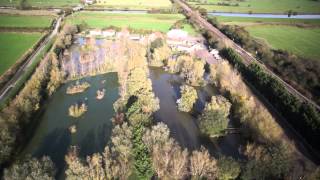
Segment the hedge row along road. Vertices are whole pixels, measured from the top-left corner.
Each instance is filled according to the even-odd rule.
[[[59,17],[56,22],[53,30],[51,33],[41,44],[33,53],[25,62],[19,69],[11,79],[5,86],[0,89],[0,101],[2,100],[7,93],[9,93],[19,80],[21,77],[21,76],[25,71],[32,63],[36,58],[35,57],[45,48],[46,44],[50,42],[50,41],[57,33],[61,23],[62,17]]]
[[[309,99],[283,80],[277,75],[269,69],[261,62],[259,61],[249,53],[230,39],[219,30],[212,25],[205,19],[201,16],[199,12],[195,11],[194,11],[184,2],[180,0],[173,0],[173,2],[177,3],[184,11],[187,16],[192,20],[196,22],[200,27],[207,30],[212,33],[221,41],[228,47],[233,48],[244,61],[245,65],[247,66],[253,63],[257,63],[258,64],[268,73],[274,77],[284,85],[284,86],[287,90],[289,92],[295,96],[300,100],[305,101],[313,105],[316,109],[320,110],[320,106],[316,104],[313,100]]]

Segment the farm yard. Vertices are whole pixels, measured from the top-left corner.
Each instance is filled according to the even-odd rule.
[[[184,16],[180,14],[115,14],[99,12],[98,13],[94,12],[80,12],[82,13],[77,13],[72,16],[68,18],[67,22],[74,24],[79,24],[83,23],[87,24],[91,28],[105,28],[110,26],[114,26],[122,28],[123,27],[127,27],[135,29],[142,29],[147,30],[167,32],[174,23],[180,20],[184,20]],[[189,25],[185,25],[185,30],[191,34],[195,33],[193,28]]]
[[[140,10],[157,9],[167,9],[171,7],[171,3],[170,0],[156,0],[152,1],[148,0],[120,0],[122,1],[116,0],[97,0],[97,5],[112,9],[136,9]]]
[[[28,0],[29,5],[33,6],[44,7],[60,7],[75,6],[79,4],[80,4],[80,0]],[[19,4],[19,0],[0,0],[0,6],[16,6]]]
[[[1,56],[0,75],[1,75],[12,65],[30,48],[42,37],[42,33],[17,33],[1,32],[0,35],[0,52]]]
[[[0,18],[0,28],[6,27],[15,28],[47,28],[51,26],[53,19],[51,16],[27,16],[9,15],[1,15]]]
[[[199,6],[206,9],[207,11],[214,12],[212,11],[221,12],[229,12],[250,13],[248,12],[255,13],[269,13],[282,14],[287,13],[290,9],[294,12],[301,13],[320,13],[320,1],[304,0],[246,0],[242,1],[236,0],[208,0],[203,3],[203,1],[196,1],[192,0],[187,3],[195,6]]]

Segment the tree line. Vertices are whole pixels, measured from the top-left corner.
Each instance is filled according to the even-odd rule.
[[[286,90],[284,86],[277,80],[265,72],[260,66],[256,64],[252,64],[247,67],[243,64],[242,60],[232,49],[228,48],[222,50],[221,54],[233,64],[243,75],[263,96],[267,98],[270,103],[277,109],[298,132],[302,134],[305,139],[315,148],[318,150],[320,150],[319,144],[317,140],[320,136],[320,115],[318,111],[311,105],[306,102],[302,102]]]
[[[57,57],[63,49],[58,42],[62,39],[69,35],[72,35],[76,31],[70,31],[70,26],[65,26],[59,34],[56,41],[53,46],[52,49],[44,58],[40,63],[31,77],[25,84],[23,88],[11,102],[12,103],[6,105],[0,112],[0,126],[2,130],[0,140],[0,164],[2,168],[9,165],[11,161],[15,159],[16,151],[20,144],[24,144],[25,138],[24,134],[32,122],[34,122],[33,118],[40,108],[43,103],[60,85],[63,81],[64,76],[60,69],[60,63]],[[64,43],[64,47],[69,46]]]

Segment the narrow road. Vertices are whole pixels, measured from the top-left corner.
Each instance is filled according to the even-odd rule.
[[[256,63],[260,65],[268,74],[273,76],[276,79],[283,84],[283,85],[287,90],[289,92],[300,100],[311,104],[319,110],[320,110],[320,106],[317,104],[312,100],[305,96],[289,84],[286,82],[263,64],[263,63],[259,61],[249,53],[230,39],[225,35],[218,29],[211,24],[198,13],[200,12],[194,11],[183,1],[181,0],[172,0],[175,2],[180,5],[180,6],[190,18],[196,22],[202,28],[212,32],[213,33],[222,41],[229,47],[234,49],[238,54],[244,61],[245,65],[249,65],[253,63]]]
[[[61,23],[62,17],[59,17],[56,21],[55,26],[54,28],[50,34],[39,46],[25,62],[18,70],[15,74],[11,79],[12,80],[8,81],[6,85],[1,89],[0,90],[0,101],[4,100],[3,99],[12,89],[22,77],[21,75],[26,72],[27,68],[36,60],[36,58],[45,47],[50,41],[57,33]]]

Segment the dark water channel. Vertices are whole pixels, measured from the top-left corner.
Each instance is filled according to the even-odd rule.
[[[241,144],[240,134],[229,134],[224,137],[210,140],[201,136],[197,123],[197,117],[204,107],[206,102],[210,101],[212,95],[218,94],[217,92],[213,87],[209,86],[202,88],[197,88],[198,99],[194,107],[194,112],[190,114],[188,113],[178,111],[176,101],[181,97],[180,92],[180,87],[183,83],[183,81],[178,74],[170,74],[159,68],[150,68],[150,76],[155,94],[160,100],[160,109],[155,114],[156,121],[163,122],[168,125],[172,136],[177,140],[180,145],[189,149],[190,150],[198,149],[202,145],[208,148],[213,155],[217,155],[222,154],[236,158],[242,158],[238,150]],[[229,125],[232,126],[232,120]]]
[[[91,87],[82,93],[73,95],[67,95],[66,90],[69,85],[76,82],[69,82],[63,85],[51,98],[44,108],[45,109],[40,117],[39,123],[35,131],[33,136],[23,152],[23,154],[30,154],[34,156],[39,157],[46,155],[50,157],[58,168],[58,171],[62,171],[64,166],[64,157],[67,152],[69,147],[75,145],[79,147],[80,155],[84,157],[96,152],[102,152],[111,135],[112,125],[111,119],[114,115],[113,104],[118,98],[118,81],[116,73],[109,73],[107,74],[84,78],[80,82],[85,80],[90,83]],[[78,102],[84,102],[88,105],[88,110],[84,115],[79,118],[75,118],[68,116],[68,107]],[[95,99],[97,90],[104,88],[106,91],[104,99],[100,100]],[[76,125],[77,132],[72,134],[68,128],[73,125]]]

